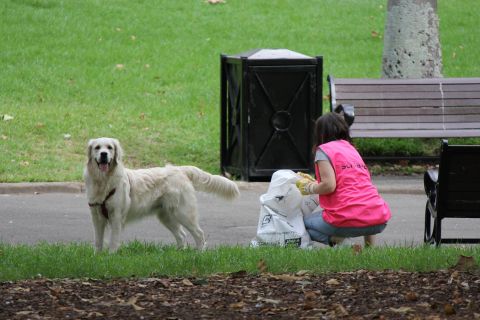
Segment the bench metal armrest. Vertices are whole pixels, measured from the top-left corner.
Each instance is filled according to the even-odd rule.
[[[344,118],[349,126],[350,126],[353,124],[355,117],[354,107],[353,105],[345,104],[340,104],[334,108],[334,112],[338,113],[344,116]]]

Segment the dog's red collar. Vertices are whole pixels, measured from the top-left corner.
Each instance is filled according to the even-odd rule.
[[[110,192],[102,203],[88,203],[89,207],[91,207],[100,206],[102,215],[107,219],[109,218],[107,206],[106,208],[106,201],[115,193],[116,189],[115,188],[110,191]]]

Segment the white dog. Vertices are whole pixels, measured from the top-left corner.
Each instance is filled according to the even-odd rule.
[[[112,232],[109,245],[110,252],[117,251],[119,244],[119,235],[126,222],[154,214],[174,235],[179,248],[184,248],[186,244],[184,226],[192,235],[198,249],[203,249],[205,245],[204,233],[199,226],[195,190],[213,193],[227,199],[233,199],[239,196],[239,191],[236,184],[224,177],[210,174],[192,166],[171,166],[134,170],[125,168],[122,164],[122,149],[117,139],[109,138],[91,139],[88,144],[88,162],[84,171],[84,177],[88,201],[90,207],[95,233],[95,243],[96,251],[102,251],[105,229],[108,224]]]

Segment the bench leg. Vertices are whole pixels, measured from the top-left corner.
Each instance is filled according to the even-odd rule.
[[[437,217],[435,217],[434,224],[433,236],[435,239],[435,243],[437,247],[440,246],[441,242],[441,219],[440,219],[437,214]]]
[[[433,236],[435,230],[432,230],[432,214],[430,211],[429,207],[429,203],[428,199],[426,204],[425,211],[425,220],[424,239],[424,243],[427,244],[433,244],[434,241]]]

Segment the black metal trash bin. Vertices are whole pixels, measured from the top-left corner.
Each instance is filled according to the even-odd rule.
[[[321,56],[311,57],[285,49],[258,49],[235,55],[221,55],[221,172],[226,175],[232,175],[246,181],[269,181],[275,171],[281,169],[290,169],[296,171],[312,171],[313,128],[315,119],[322,114],[322,84],[323,60]]]

